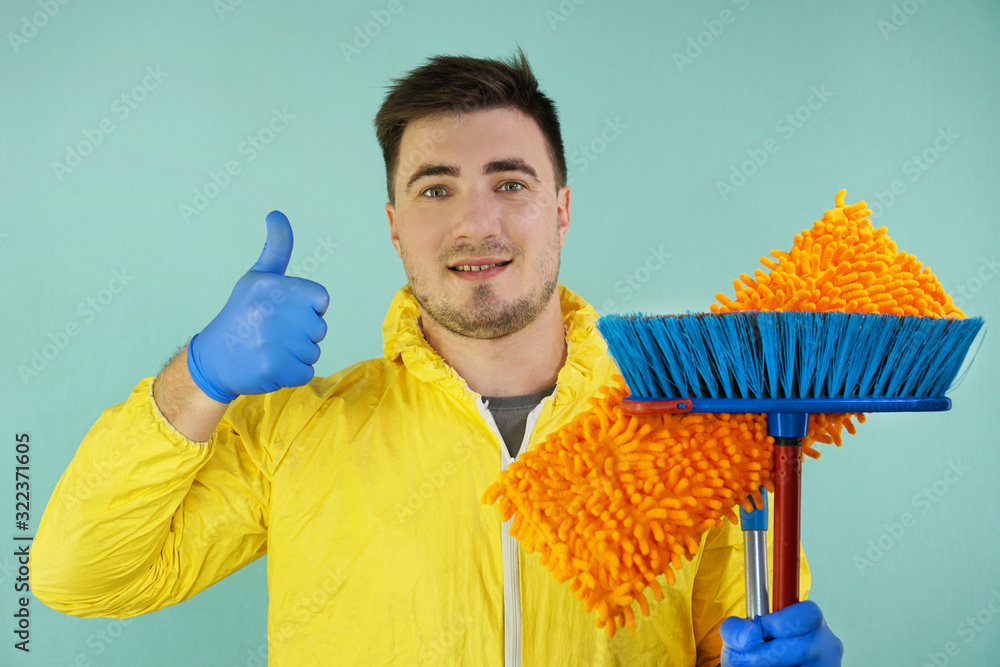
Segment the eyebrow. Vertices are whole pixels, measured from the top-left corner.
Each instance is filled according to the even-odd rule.
[[[439,164],[424,164],[412,175],[406,185],[405,192],[409,192],[414,184],[421,179],[430,176],[445,175],[457,178],[460,174],[459,168],[455,166],[437,163]]]
[[[504,172],[520,172],[532,177],[535,181],[539,180],[536,170],[529,165],[525,160],[515,157],[509,157],[492,161],[483,166],[483,175]],[[439,163],[422,165],[408,180],[405,191],[409,192],[415,183],[421,179],[430,176],[444,175],[456,178],[460,176],[460,170],[457,166]]]
[[[501,172],[521,172],[529,175],[538,181],[537,173],[527,162],[520,158],[513,157],[511,158],[505,158],[498,160],[492,161],[485,165],[483,171],[484,175]]]

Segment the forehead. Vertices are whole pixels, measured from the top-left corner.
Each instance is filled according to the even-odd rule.
[[[547,140],[535,120],[517,109],[505,107],[466,113],[453,113],[426,117],[409,123],[405,129],[400,142],[399,161],[396,171],[397,183],[427,163],[449,164],[469,168],[477,167],[500,157],[519,156],[534,167],[542,180],[554,180],[554,170],[549,157]]]

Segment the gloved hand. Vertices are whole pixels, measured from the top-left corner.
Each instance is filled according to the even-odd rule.
[[[267,393],[285,387],[305,385],[313,378],[313,365],[320,356],[319,342],[326,336],[327,326],[322,317],[329,304],[329,294],[323,286],[309,280],[284,275],[292,252],[293,238],[291,227],[285,215],[273,210],[266,218],[267,238],[260,257],[250,270],[238,281],[222,311],[189,343],[187,361],[192,380],[209,396],[218,402],[229,403],[241,394],[249,395]]]
[[[832,633],[819,608],[813,601],[802,601],[778,611],[759,617],[752,622],[742,618],[730,617],[724,620],[720,628],[720,634],[723,640],[722,667],[840,667],[844,644]]]

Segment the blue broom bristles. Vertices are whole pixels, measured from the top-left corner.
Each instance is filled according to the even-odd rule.
[[[971,345],[983,323],[981,318],[958,319],[833,312],[752,312],[708,313],[676,316],[612,315],[601,317],[596,323],[633,395],[654,398],[776,398],[930,397],[943,396],[954,380]]]

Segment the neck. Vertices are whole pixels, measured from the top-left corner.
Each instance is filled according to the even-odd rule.
[[[559,371],[565,362],[566,350],[565,329],[557,290],[543,312],[533,323],[521,330],[499,339],[484,340],[462,337],[441,327],[421,308],[421,323],[424,335],[429,344],[467,383],[470,389],[484,396],[518,396],[538,392],[555,384]]]

